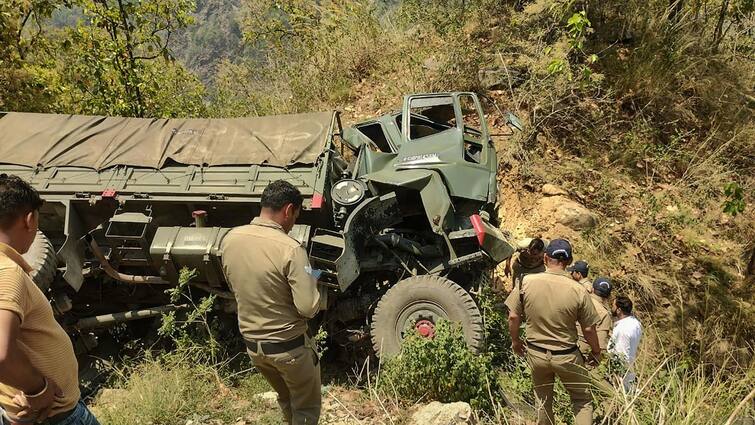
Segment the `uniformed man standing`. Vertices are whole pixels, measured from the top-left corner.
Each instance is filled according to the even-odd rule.
[[[591,281],[587,278],[589,273],[589,266],[587,262],[583,260],[579,260],[567,269],[571,274],[572,278],[583,286],[589,293],[593,293],[593,286]]]
[[[300,213],[303,201],[301,193],[290,183],[280,180],[271,183],[262,193],[260,216],[254,219],[251,224],[235,228],[222,241],[224,271],[237,300],[239,326],[254,364],[278,394],[278,401],[286,422],[294,425],[317,424],[321,409],[321,383],[319,361],[314,344],[307,336],[307,320],[318,313],[320,298],[317,285],[316,272],[312,270],[306,252],[299,242],[288,235]]]
[[[517,253],[506,261],[504,272],[506,276],[512,275],[512,288],[518,287],[522,278],[528,274],[545,272],[545,267],[543,260],[543,254],[545,245],[542,239],[538,238],[527,238],[520,240],[517,244]]]
[[[611,309],[610,298],[612,289],[612,285],[609,279],[605,277],[598,277],[592,284],[592,290],[590,296],[593,305],[599,317],[599,322],[595,324],[595,328],[600,347],[602,352],[607,352],[609,337],[613,325],[611,315]],[[590,354],[590,347],[585,338],[578,323],[576,327],[578,333],[579,341],[578,345],[581,353],[588,363],[592,361],[592,357]]]
[[[544,256],[546,272],[528,275],[523,278],[520,291],[513,290],[505,302],[509,309],[509,328],[512,339],[512,348],[519,355],[526,357],[531,368],[536,397],[541,405],[538,411],[538,425],[554,425],[553,407],[555,375],[560,378],[571,398],[576,425],[587,425],[592,423],[592,397],[590,391],[590,379],[577,345],[577,333],[574,323],[579,322],[594,357],[599,361],[601,352],[594,326],[600,319],[586,291],[570,277],[566,270],[572,259],[572,248],[568,241],[557,238],[548,244]],[[521,340],[520,327],[523,317],[526,322],[525,326],[527,342]]]

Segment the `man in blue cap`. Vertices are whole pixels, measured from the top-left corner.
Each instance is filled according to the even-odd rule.
[[[572,278],[583,286],[589,293],[593,293],[593,286],[591,281],[587,278],[589,273],[589,266],[588,262],[583,260],[578,260],[573,265],[567,268],[567,271],[571,273]]]
[[[592,284],[592,290],[590,296],[592,303],[600,319],[595,325],[595,329],[601,350],[605,352],[608,347],[609,335],[613,325],[611,314],[610,298],[612,290],[611,280],[606,277],[598,277]],[[594,362],[590,352],[590,347],[585,338],[579,325],[576,325],[579,338],[579,348],[585,359],[588,364],[593,364]]]
[[[581,285],[574,281],[565,269],[573,260],[571,244],[563,239],[555,239],[548,244],[544,254],[545,272],[527,275],[522,280],[519,290],[515,288],[508,297],[505,303],[509,309],[509,328],[514,352],[521,356],[525,356],[532,370],[532,376],[536,397],[539,402],[538,425],[550,425],[555,423],[553,412],[554,384],[557,375],[570,395],[576,425],[592,425],[592,409],[591,381],[582,356],[577,346],[578,338],[575,323],[580,323],[585,338],[597,363],[600,359],[601,351],[595,328],[600,319],[588,294]],[[525,318],[526,343],[521,339],[519,327]]]

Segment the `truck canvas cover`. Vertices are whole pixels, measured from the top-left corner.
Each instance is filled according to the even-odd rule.
[[[332,111],[301,114],[223,119],[162,119],[20,113],[0,114],[0,163],[39,168],[70,166],[101,170],[115,166],[127,166],[159,169],[172,161],[180,164],[203,166],[264,164],[283,167],[295,164],[312,164],[321,153],[329,136],[333,115]]]

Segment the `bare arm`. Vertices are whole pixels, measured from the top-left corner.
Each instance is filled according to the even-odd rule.
[[[36,394],[43,390],[45,386],[45,378],[31,363],[27,356],[19,349],[17,341],[20,325],[20,318],[14,313],[7,310],[0,310],[0,382],[9,385],[22,391],[28,394]]]
[[[524,356],[524,345],[520,335],[521,316],[513,310],[509,312],[508,321],[509,331],[511,336],[512,344],[512,348],[517,355]]]
[[[508,277],[509,276],[511,275],[511,258],[513,257],[510,257],[506,259],[504,265],[504,276]]]
[[[601,358],[601,349],[598,338],[596,330],[594,326],[583,326],[582,328],[585,338],[587,342],[591,348],[592,354],[596,362],[599,362]]]

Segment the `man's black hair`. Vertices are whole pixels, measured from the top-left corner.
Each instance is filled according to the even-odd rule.
[[[540,238],[533,238],[530,242],[528,246],[528,250],[533,251],[537,251],[542,252],[545,250],[545,246],[544,241]]]
[[[264,208],[269,208],[275,211],[279,211],[287,204],[292,203],[296,209],[302,208],[303,198],[299,190],[289,182],[282,180],[278,180],[269,184],[263,191],[261,199],[261,206]]]
[[[38,193],[31,185],[19,177],[14,175],[0,174],[0,227],[4,228],[10,225],[17,219],[30,212],[38,210],[42,206],[43,202]]]
[[[618,296],[615,300],[616,307],[621,310],[624,315],[632,315],[633,303],[629,298],[625,296]]]

